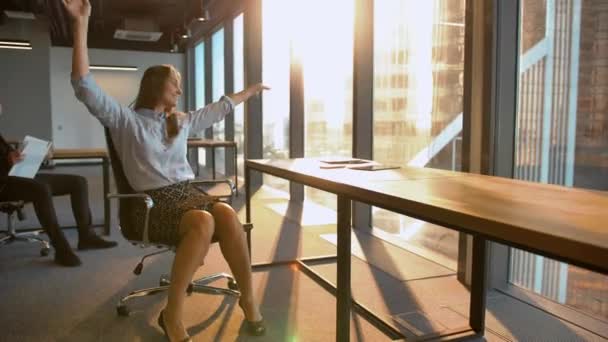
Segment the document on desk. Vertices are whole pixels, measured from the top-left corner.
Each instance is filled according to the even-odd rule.
[[[52,143],[50,142],[35,138],[30,136],[26,136],[23,142],[21,152],[23,159],[13,165],[9,173],[9,176],[13,176],[27,178],[34,178],[51,147]]]

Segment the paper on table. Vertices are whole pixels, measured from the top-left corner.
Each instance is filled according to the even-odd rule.
[[[34,178],[46,156],[51,146],[50,142],[35,138],[30,136],[25,136],[23,143],[23,147],[21,152],[25,158],[13,165],[9,173],[9,176],[13,176],[27,178]]]

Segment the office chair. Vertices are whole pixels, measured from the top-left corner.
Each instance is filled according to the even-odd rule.
[[[40,237],[39,236],[44,230],[39,230],[24,232],[17,232],[15,228],[15,214],[22,221],[25,217],[22,211],[25,203],[22,201],[8,201],[6,202],[0,202],[0,212],[7,214],[7,230],[0,233],[4,235],[0,239],[0,246],[10,244],[14,242],[19,242],[38,243],[42,244],[40,251],[40,256],[47,256],[50,251],[50,246],[48,242]]]
[[[124,237],[134,245],[144,248],[154,246],[161,250],[144,255],[134,270],[134,274],[138,275],[142,273],[144,260],[151,256],[175,250],[176,246],[171,246],[150,242],[148,236],[149,213],[154,205],[152,198],[144,193],[138,193],[129,185],[123,170],[121,162],[116,152],[109,130],[105,127],[105,135],[107,146],[118,194],[110,194],[107,198],[119,200],[119,214],[120,230]],[[218,273],[201,278],[192,281],[187,290],[188,294],[195,293],[201,293],[232,296],[240,296],[236,282],[230,274],[224,273]],[[130,312],[126,304],[130,299],[157,294],[168,290],[170,282],[169,276],[164,275],[160,277],[159,286],[137,290],[133,291],[119,300],[116,308],[118,316],[128,316]],[[136,231],[131,224],[127,214],[136,201],[145,204],[146,212],[142,236],[137,236]],[[229,203],[234,193],[234,186],[230,180],[205,181],[191,181],[195,185],[214,185],[223,183],[228,185],[231,193],[224,196],[215,196]],[[243,225],[246,235],[249,252],[251,249],[251,231],[253,226],[247,223]],[[223,279],[227,280],[227,288],[211,286],[209,284]],[[215,238],[211,242],[218,242]]]

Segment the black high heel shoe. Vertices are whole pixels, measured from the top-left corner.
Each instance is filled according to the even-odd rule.
[[[167,340],[170,341],[171,341],[167,332],[164,321],[164,310],[162,310],[158,318],[158,324],[162,329],[164,333]],[[192,342],[192,340],[189,336],[188,338],[186,338],[179,342]]]
[[[246,319],[245,320],[246,331],[251,335],[254,336],[262,336],[264,335],[266,331],[265,324],[264,320],[262,319],[258,321],[250,321]],[[238,301],[239,305],[244,312],[244,310],[240,300]]]

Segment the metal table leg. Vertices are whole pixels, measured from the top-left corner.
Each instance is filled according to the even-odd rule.
[[[216,159],[215,147],[211,147],[211,151],[212,155],[211,157],[212,165],[212,179],[215,180],[216,178],[216,162],[215,157]]]
[[[196,176],[199,177],[200,175],[200,167],[199,152],[200,148],[198,147],[194,150],[196,151],[196,155],[194,159],[195,159],[196,163]]]
[[[336,312],[337,316],[336,327],[336,340],[340,342],[345,341],[349,341],[350,331],[351,284],[351,200],[344,196],[338,194],[337,217],[337,301]]]
[[[487,244],[486,239],[478,236],[473,236],[472,267],[471,293],[469,323],[471,327],[477,335],[483,336],[485,328],[485,317],[487,286],[487,279],[486,254]]]
[[[251,192],[250,185],[251,187],[250,176],[250,170],[246,165],[244,170],[245,176],[245,196],[246,218],[246,223],[251,223]],[[250,259],[251,261],[251,242],[249,239],[248,243],[250,247],[248,250]],[[251,239],[251,235],[249,233],[248,238]]]
[[[235,180],[236,194],[237,198],[239,196],[239,192],[238,175],[238,149],[236,143],[233,148],[234,148],[234,164]]]
[[[109,236],[110,232],[111,210],[110,203],[108,198],[109,190],[109,162],[108,158],[103,158],[102,161],[103,183],[104,208],[104,234]]]
[[[245,191],[245,196],[246,218],[246,222],[250,223],[251,221],[251,186],[250,181],[251,175],[251,171],[249,167],[245,166],[244,174],[245,178],[245,185],[244,183]]]

